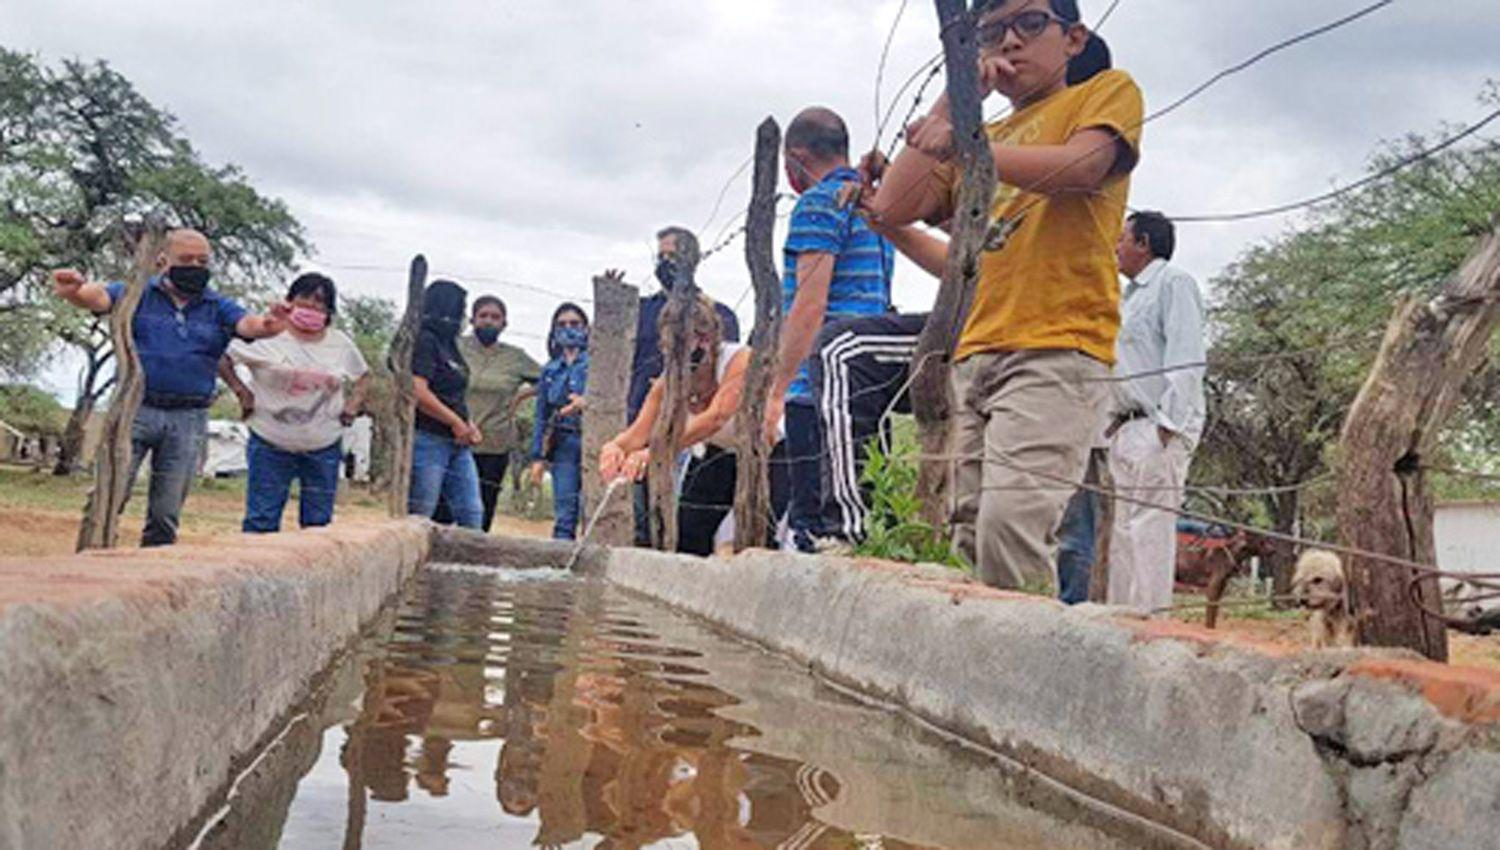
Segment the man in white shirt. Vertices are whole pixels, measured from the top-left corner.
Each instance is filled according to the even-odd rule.
[[[1150,612],[1171,606],[1175,570],[1176,512],[1181,506],[1191,455],[1202,434],[1205,418],[1203,379],[1206,358],[1202,296],[1194,278],[1169,264],[1176,245],[1172,221],[1156,211],[1130,215],[1117,245],[1119,268],[1128,281],[1123,291],[1115,375],[1125,379],[1113,385],[1108,458],[1115,489],[1122,498],[1116,500],[1109,556],[1108,602]]]

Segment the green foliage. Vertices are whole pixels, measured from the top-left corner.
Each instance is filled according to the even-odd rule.
[[[355,342],[372,367],[385,368],[385,354],[396,331],[399,320],[396,304],[389,299],[351,294],[343,294],[339,301],[339,323]]]
[[[862,479],[870,488],[870,511],[867,521],[866,538],[856,549],[861,555],[911,563],[937,563],[960,569],[968,569],[953,551],[945,535],[922,518],[922,506],[917,493],[918,463],[918,445],[911,427],[894,428],[888,450],[877,441],[872,442]]]
[[[390,300],[377,297],[346,294],[339,298],[339,322],[354,341],[369,365],[370,377],[365,408],[373,417],[374,425],[372,436],[370,474],[373,481],[385,481],[389,471],[389,437],[385,430],[394,419],[394,382],[387,361],[387,353],[399,323],[396,305]]]
[[[67,421],[68,413],[56,399],[39,388],[23,384],[0,385],[0,419],[25,433],[54,436],[60,435]]]
[[[182,133],[175,118],[143,97],[126,78],[105,64],[69,60],[54,68],[31,55],[0,49],[0,211],[0,373],[33,375],[45,362],[41,355],[60,338],[84,351],[92,366],[107,356],[107,341],[94,319],[60,303],[51,293],[47,273],[57,267],[77,267],[96,279],[122,278],[131,265],[130,230],[147,216],[159,216],[167,225],[201,229],[215,245],[216,287],[253,302],[280,295],[281,280],[298,254],[311,250],[300,225],[281,201],[260,196],[236,167],[206,164]],[[106,376],[91,368],[80,395],[92,395]]]
[[[1500,208],[1500,143],[1482,138],[1415,164],[1314,211],[1309,225],[1251,248],[1212,283],[1210,371],[1206,380],[1210,419],[1195,465],[1194,482],[1239,487],[1272,487],[1307,481],[1336,468],[1334,452],[1344,420],[1373,363],[1382,336],[1400,297],[1428,297],[1455,273]],[[1489,367],[1475,376],[1443,442],[1443,455],[1455,465],[1481,468],[1500,453],[1500,381],[1493,356]],[[1337,488],[1323,486],[1305,493],[1284,493],[1210,506],[1236,519],[1271,523],[1280,531],[1299,529],[1313,536],[1331,533]],[[1382,147],[1371,159],[1370,171],[1378,172],[1431,145],[1432,139],[1414,135]]]

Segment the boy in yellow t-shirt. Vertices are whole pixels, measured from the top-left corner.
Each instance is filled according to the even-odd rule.
[[[1113,249],[1122,227],[1131,172],[1138,160],[1143,104],[1139,88],[1125,72],[1110,69],[1070,87],[1065,77],[1069,60],[1082,53],[1090,38],[1075,0],[992,0],[979,9],[980,84],[1009,98],[1014,112],[987,128],[999,180],[990,231],[1008,234],[1000,247],[983,253],[975,296],[957,345],[952,381],[957,405],[954,427],[955,474],[953,516],[955,545],[976,564],[981,579],[992,586],[1015,589],[1051,574],[1048,544],[1072,490],[1055,479],[1081,480],[1090,446],[1101,429],[1119,319],[1118,269]],[[869,208],[885,228],[921,221],[940,222],[952,217],[961,174],[953,160],[952,128],[946,96],[908,130],[908,145],[888,168]]]

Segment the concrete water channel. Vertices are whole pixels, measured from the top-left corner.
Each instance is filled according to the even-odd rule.
[[[408,848],[892,848],[1075,850],[1158,847],[1245,850],[1496,850],[1500,841],[1500,676],[1387,651],[1311,651],[1234,639],[1193,626],[990,590],[937,568],[760,552],[706,560],[635,550],[587,549],[569,574],[570,546],[461,533],[407,519],[148,551],[124,550],[53,559],[0,559],[0,849]]]
[[[320,691],[238,780],[235,792],[193,845],[204,850],[319,850],[323,848],[619,848],[937,850],[984,847],[1024,850],[1098,850],[1166,846],[1150,840],[1123,841],[1120,827],[1052,798],[1001,765],[967,752],[887,711],[866,707],[814,680],[805,669],[598,580],[560,574],[432,565],[416,575],[398,608],[331,672]]]

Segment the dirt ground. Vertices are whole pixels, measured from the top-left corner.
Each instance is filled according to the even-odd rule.
[[[86,477],[58,478],[43,471],[23,467],[0,466],[0,556],[27,557],[70,554],[74,551],[78,525],[90,483]],[[180,540],[186,543],[204,542],[216,536],[237,533],[244,513],[244,479],[221,479],[208,482],[196,482],[184,508]],[[361,489],[353,488],[339,492],[334,520],[357,518],[374,519],[386,516],[384,498]],[[497,534],[544,537],[550,534],[551,522],[525,519],[498,513],[492,531]],[[137,546],[145,504],[144,487],[138,487],[125,511],[121,541],[124,546]],[[288,505],[282,527],[289,530],[297,527],[295,494]]]
[[[1298,612],[1258,612],[1246,616],[1230,612],[1227,617],[1221,616],[1218,628],[1227,633],[1255,639],[1299,646],[1309,645],[1305,614]],[[1449,631],[1450,663],[1455,665],[1500,669],[1500,635],[1478,637]],[[1203,612],[1177,614],[1176,619],[1186,622],[1202,624]],[[1202,598],[1181,597],[1180,601],[1200,602]]]

